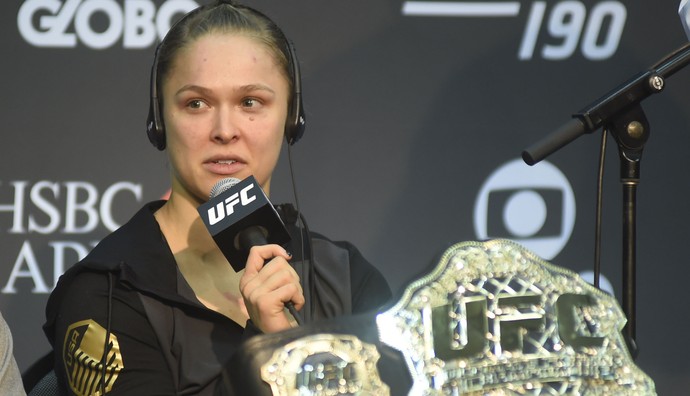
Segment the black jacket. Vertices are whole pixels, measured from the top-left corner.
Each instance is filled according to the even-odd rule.
[[[55,368],[59,381],[69,394],[88,395],[105,385],[108,395],[211,395],[219,382],[220,372],[242,341],[258,331],[249,324],[246,329],[233,321],[201,304],[181,274],[153,215],[164,201],[147,204],[125,225],[105,238],[86,258],[68,270],[60,279],[48,302],[44,330],[55,351]],[[390,289],[380,273],[365,260],[352,244],[332,241],[305,230],[301,239],[294,211],[289,205],[277,208],[293,237],[288,250],[294,253],[292,263],[301,279],[306,301],[302,314],[306,323],[320,319],[368,311],[385,303],[390,296]],[[101,364],[106,339],[105,367]],[[306,250],[300,247],[300,240],[306,243]]]

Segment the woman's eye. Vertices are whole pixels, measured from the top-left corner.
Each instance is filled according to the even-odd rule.
[[[242,102],[242,106],[245,107],[250,108],[257,107],[260,103],[257,99],[251,98],[244,98]]]
[[[203,101],[199,100],[192,100],[188,102],[187,106],[190,108],[195,109],[199,109],[203,107]]]

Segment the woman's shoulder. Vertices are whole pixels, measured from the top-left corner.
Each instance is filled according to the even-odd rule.
[[[280,216],[285,222],[292,237],[290,248],[296,263],[309,263],[312,268],[303,268],[297,264],[298,274],[302,271],[313,274],[313,278],[317,285],[316,289],[317,299],[324,299],[330,301],[330,306],[340,306],[346,312],[357,313],[369,311],[387,303],[391,296],[390,288],[385,278],[375,265],[369,262],[358,248],[350,241],[339,239],[333,239],[319,232],[310,230],[303,216],[290,205],[278,205]]]
[[[97,264],[104,264],[109,261],[123,261],[127,259],[126,255],[133,253],[138,254],[142,249],[149,250],[160,245],[161,237],[160,229],[153,214],[156,210],[162,206],[165,201],[154,201],[145,205],[130,218],[126,223],[103,238],[82,262],[82,265],[86,263]]]

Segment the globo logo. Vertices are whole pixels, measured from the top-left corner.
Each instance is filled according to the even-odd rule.
[[[567,244],[574,228],[576,211],[575,197],[569,181],[557,167],[547,161],[543,161],[533,166],[527,166],[520,158],[508,162],[499,167],[487,178],[476,197],[474,213],[474,226],[477,237],[482,240],[487,239],[504,238],[513,240],[525,246],[547,260],[553,259]]]
[[[105,49],[113,46],[121,39],[124,48],[145,48],[153,44],[157,38],[162,39],[170,28],[175,16],[187,13],[198,6],[194,0],[167,0],[157,10],[153,0],[125,0],[121,4],[114,0],[67,0],[63,2],[58,0],[27,0],[21,5],[17,18],[17,23],[20,34],[29,43],[37,47],[74,48],[79,43],[93,49]],[[101,22],[95,27],[95,22]]]

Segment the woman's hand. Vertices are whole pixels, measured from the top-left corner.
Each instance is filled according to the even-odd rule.
[[[305,301],[301,285],[297,274],[287,261],[292,257],[280,245],[270,244],[269,245],[255,246],[251,248],[247,261],[245,270],[240,280],[240,290],[251,320],[262,331],[267,333],[281,331],[291,327],[290,322],[284,311],[286,302],[292,301],[297,310],[301,309]]]

